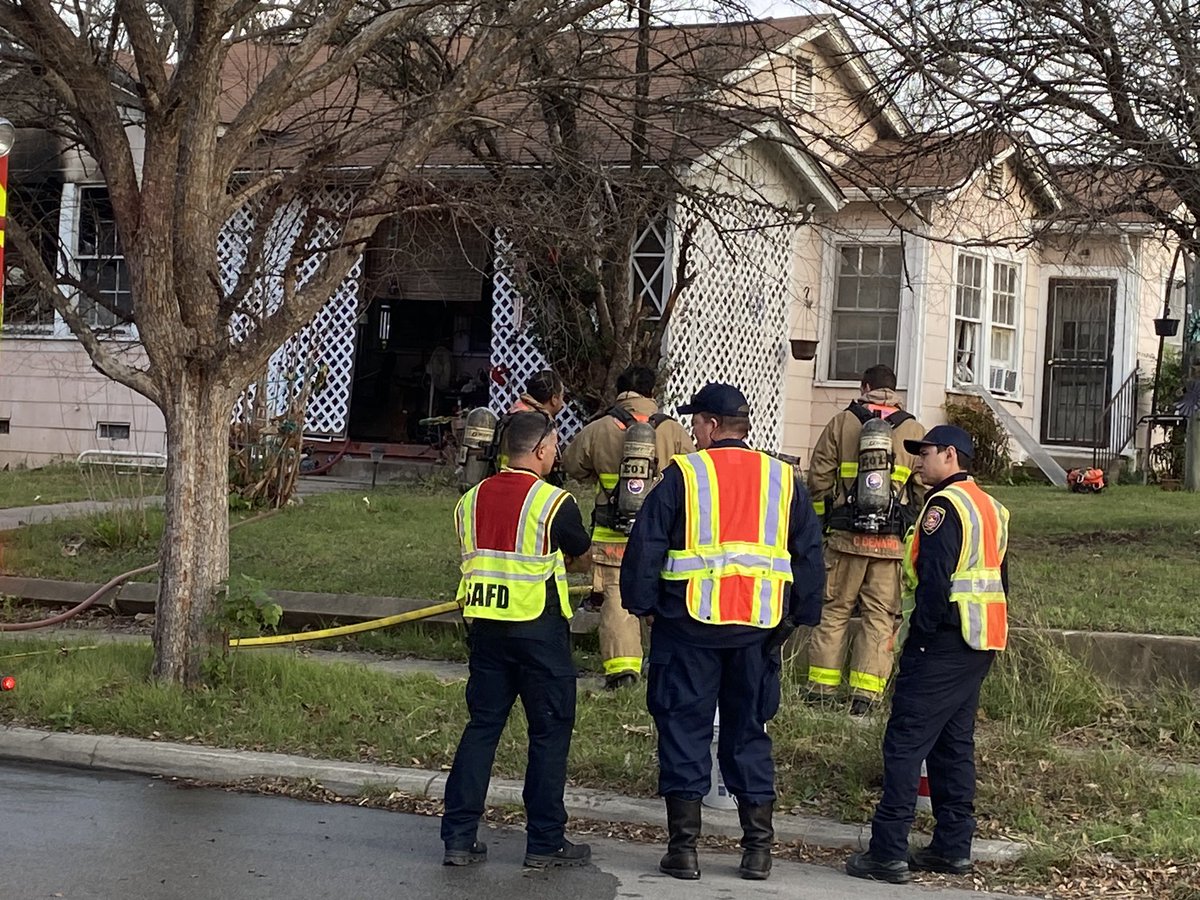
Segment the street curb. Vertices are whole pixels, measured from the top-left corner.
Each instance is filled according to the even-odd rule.
[[[342,796],[357,796],[369,788],[387,787],[423,799],[443,799],[447,773],[416,769],[311,759],[294,755],[222,749],[107,735],[72,734],[8,726],[0,729],[0,758],[36,763],[54,764],[229,783],[256,778],[278,778],[313,781]],[[568,787],[565,793],[566,810],[572,818],[661,827],[665,826],[662,801],[628,797],[592,789]],[[776,814],[776,840],[828,849],[865,849],[870,835],[869,826],[848,825],[821,818]],[[976,840],[973,857],[980,862],[1013,862],[1029,850],[1026,845],[1010,841]],[[704,809],[704,829],[707,834],[738,838],[742,834],[736,811]],[[492,779],[487,799],[490,806],[522,804],[522,782]]]

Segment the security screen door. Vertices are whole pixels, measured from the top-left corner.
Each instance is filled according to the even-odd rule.
[[[1109,399],[1112,386],[1112,361],[1116,300],[1116,282],[1112,280],[1082,279],[1050,279],[1049,287],[1047,341],[1042,416],[1042,443],[1077,446],[1107,446],[1109,423],[1098,421]]]

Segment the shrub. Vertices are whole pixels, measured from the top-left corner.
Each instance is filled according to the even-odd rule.
[[[966,430],[973,438],[976,452],[972,474],[987,480],[999,480],[1007,478],[1012,463],[1007,432],[991,410],[979,398],[965,397],[960,400],[947,400],[944,406],[948,422]]]

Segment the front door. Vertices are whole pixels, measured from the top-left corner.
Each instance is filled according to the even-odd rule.
[[[1051,279],[1049,283],[1048,322],[1042,416],[1041,443],[1078,446],[1107,446],[1109,423],[1100,419],[1108,403],[1112,386],[1112,364],[1116,301],[1116,282],[1112,280],[1086,279]]]

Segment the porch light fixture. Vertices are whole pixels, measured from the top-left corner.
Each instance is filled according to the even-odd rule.
[[[391,315],[390,304],[384,303],[380,305],[379,314],[379,330],[378,335],[381,346],[386,349],[387,342],[390,337],[391,325]]]

